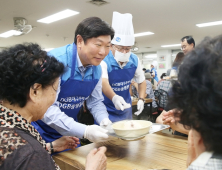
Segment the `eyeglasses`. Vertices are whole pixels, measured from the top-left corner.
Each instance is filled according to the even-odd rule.
[[[181,48],[181,50],[186,49],[187,46],[185,45],[184,44]]]
[[[127,54],[132,48],[133,47],[127,48],[119,47],[115,45],[113,45],[117,50],[118,51],[124,53],[124,50]]]

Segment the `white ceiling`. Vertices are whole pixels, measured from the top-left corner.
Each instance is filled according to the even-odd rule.
[[[222,34],[222,25],[202,28],[197,27],[195,24],[222,20],[222,0],[107,0],[108,4],[99,7],[86,2],[90,0],[0,0],[0,34],[14,28],[13,17],[23,17],[27,19],[29,24],[36,27],[28,34],[21,36],[6,38],[0,38],[0,47],[5,47],[19,43],[26,42],[32,42],[39,43],[44,48],[53,48],[65,45],[73,42],[74,34],[75,29],[79,22],[88,17],[93,16],[97,16],[111,24],[113,11],[117,11],[121,13],[131,13],[133,16],[134,31],[137,33],[149,31],[153,32],[156,34],[142,37],[136,37],[137,46],[139,47],[139,52],[151,52],[166,48],[162,48],[161,45],[174,44],[178,44],[183,36],[192,35],[198,44],[205,36],[214,36]],[[80,14],[49,24],[38,23],[37,20],[61,11],[65,9],[70,9],[80,12]],[[168,48],[166,49],[178,49],[181,47],[175,47],[173,48]]]

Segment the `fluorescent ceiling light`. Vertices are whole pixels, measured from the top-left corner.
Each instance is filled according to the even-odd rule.
[[[145,58],[141,60],[145,61],[144,60],[146,61],[147,60],[154,60],[154,58]]]
[[[152,32],[143,32],[141,33],[134,34],[134,37],[144,36],[149,35],[155,34]]]
[[[171,45],[164,45],[160,46],[165,48],[166,47],[172,47],[181,46],[181,44],[173,44]]]
[[[41,19],[36,21],[38,22],[47,23],[51,23],[62,19],[67,18],[74,15],[79,14],[79,12],[67,9],[63,11],[57,13]]]
[[[49,51],[53,50],[55,48],[45,48],[47,49],[43,49],[43,50],[48,52]]]
[[[211,22],[199,24],[196,24],[196,26],[201,27],[213,26],[217,25],[221,25],[222,23],[222,21],[214,21],[216,22]]]
[[[14,35],[21,35],[22,33],[22,32],[14,30],[10,30],[10,31],[5,32],[1,34],[0,33],[0,37],[6,38],[10,37]]]
[[[149,54],[145,56],[142,57],[148,59],[152,59],[157,58],[157,54]]]

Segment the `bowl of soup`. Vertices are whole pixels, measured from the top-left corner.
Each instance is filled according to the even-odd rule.
[[[134,138],[139,137],[143,135],[148,134],[150,129],[152,125],[152,122],[144,120],[125,120],[117,122],[116,122],[112,124],[112,129],[114,130],[115,134],[121,137],[128,138]]]

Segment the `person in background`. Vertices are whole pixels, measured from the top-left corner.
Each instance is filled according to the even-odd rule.
[[[142,72],[141,64],[138,58],[135,54],[131,53],[131,49],[135,42],[133,26],[132,21],[132,15],[128,13],[126,14],[121,14],[115,11],[113,14],[112,26],[115,31],[115,35],[111,42],[112,44],[111,49],[109,53],[106,57],[101,63],[103,74],[102,76],[103,78],[102,90],[104,95],[104,103],[106,107],[109,114],[109,119],[113,122],[128,119],[132,119],[131,97],[129,90],[130,85],[133,78],[138,83],[138,87],[139,99],[137,103],[137,107],[138,111],[134,114],[139,115],[144,108],[144,101],[146,86],[144,75],[143,70]]]
[[[157,105],[155,99],[153,88],[153,86],[151,82],[153,78],[152,77],[150,73],[145,73],[146,85],[146,98],[151,98],[153,100],[152,105],[152,113],[157,111]]]
[[[152,77],[148,79],[150,80],[149,81],[151,82],[153,91],[157,90],[157,86],[158,82],[155,80],[151,74],[152,73],[147,72],[146,74],[145,72],[145,75],[149,75]]]
[[[154,61],[151,65],[151,70],[149,71],[153,73],[151,73],[152,77],[156,80],[157,83],[159,81],[156,69],[155,70],[156,64]]]
[[[170,89],[172,86],[172,80],[177,80],[177,75],[179,66],[182,64],[184,58],[184,54],[181,52],[180,52],[177,54],[172,66],[172,69],[170,69],[170,74],[166,81],[161,81],[158,86],[157,90],[163,90],[168,93]],[[167,101],[161,101],[160,104],[162,108],[163,106],[164,110],[167,103]],[[160,116],[157,120],[161,120]]]
[[[162,73],[162,75],[160,77],[161,80],[158,81],[157,86],[161,83],[160,82],[164,80],[164,77],[166,77],[166,73]]]
[[[195,47],[195,43],[194,39],[190,36],[183,36],[185,37],[181,38],[181,49],[183,52],[185,56],[186,54],[187,56],[188,52],[192,51]]]
[[[183,52],[181,52],[177,53],[177,54],[172,65],[172,68],[167,70],[167,74],[169,74],[166,76],[171,76],[169,77],[173,78],[171,77],[178,73],[178,68],[181,64],[185,56]]]
[[[188,52],[189,52],[193,50],[195,47],[195,43],[194,39],[190,36],[183,36],[185,37],[181,38],[181,49],[183,52],[185,56]],[[167,74],[165,75],[170,76],[170,73],[171,69],[168,69],[167,72]]]
[[[152,103],[152,111],[151,113],[147,113],[150,112],[150,104],[145,104],[144,109],[141,114],[137,116],[135,115],[133,115],[133,119],[140,120],[151,120],[151,119],[150,115],[155,112],[157,111],[157,105],[155,99],[153,88],[153,86],[151,82],[151,81],[153,78],[150,73],[146,73],[144,74],[146,81],[145,79],[146,83],[146,88],[145,97],[147,98],[151,98],[153,100]],[[138,88],[138,84],[132,81],[132,87],[136,89]],[[133,112],[135,111],[135,107],[132,108]],[[136,91],[132,94],[134,94],[138,91],[134,90]]]
[[[143,68],[144,74],[146,72],[146,68]]]
[[[1,150],[0,155],[0,169],[6,170],[13,169],[30,169],[34,170],[47,169],[47,170],[60,169],[55,163],[50,154],[67,149],[74,149],[79,142],[79,139],[75,137],[64,136],[50,143],[45,142],[35,128],[31,124],[31,122],[42,119],[47,109],[53,104],[57,97],[57,92],[59,85],[59,76],[64,72],[65,68],[63,64],[57,61],[54,57],[50,57],[46,52],[41,50],[41,47],[37,44],[28,43],[26,44],[19,44],[5,50],[0,53],[0,98],[2,102],[0,105],[0,133],[1,139],[0,146]],[[97,149],[91,151],[87,157],[86,169],[90,170],[93,168],[103,169],[106,165],[105,147],[101,147],[98,151]]]
[[[174,110],[174,115],[173,120],[179,121],[189,130],[188,145],[188,155],[187,162],[188,170],[205,169],[222,170],[222,149],[221,145],[222,141],[222,107],[221,103],[222,99],[222,52],[222,35],[214,38],[206,38],[193,50],[188,54],[179,69],[178,82],[174,84],[172,91],[173,95],[169,100],[169,104]]]
[[[99,126],[97,125],[91,125],[87,126],[78,122],[77,115],[85,100],[87,107],[97,123],[101,125],[107,125],[111,123],[108,117],[105,105],[103,104],[102,87],[102,71],[100,63],[105,57],[109,51],[111,40],[114,35],[114,30],[104,21],[97,17],[90,17],[83,20],[77,27],[75,31],[74,43],[54,49],[47,54],[53,56],[66,66],[66,71],[61,77],[61,79],[57,93],[58,99],[47,111],[42,120],[32,122],[34,126],[39,132],[43,138],[48,142],[52,142],[63,135],[74,136],[81,138],[85,138],[92,142],[97,142],[105,140],[108,138],[107,131]]]
[[[148,69],[144,72],[146,73],[150,73],[150,70]]]
[[[134,80],[133,78],[132,81],[130,85],[130,95],[134,97],[138,98],[139,94],[138,93],[138,85]]]
[[[164,109],[162,113],[157,117],[156,122],[157,123],[164,123],[165,117],[164,115],[167,114],[172,115],[174,111],[172,110],[168,110],[170,111],[166,112],[167,108],[168,97],[167,96],[170,95],[170,90],[172,87],[172,82],[173,84],[176,80],[177,82],[178,72],[179,68],[182,63],[184,59],[184,53],[180,52],[176,55],[176,57],[173,63],[169,78],[165,81],[160,82],[159,87],[158,85],[157,91],[163,91],[162,94],[165,95],[167,95],[164,97],[160,96],[160,100],[159,105]],[[172,130],[175,132],[172,132],[176,135],[184,136],[187,137],[187,135],[189,132],[188,130],[184,128],[182,124],[178,123],[176,124],[172,123],[168,125],[170,125]],[[158,96],[158,93],[157,94]]]

